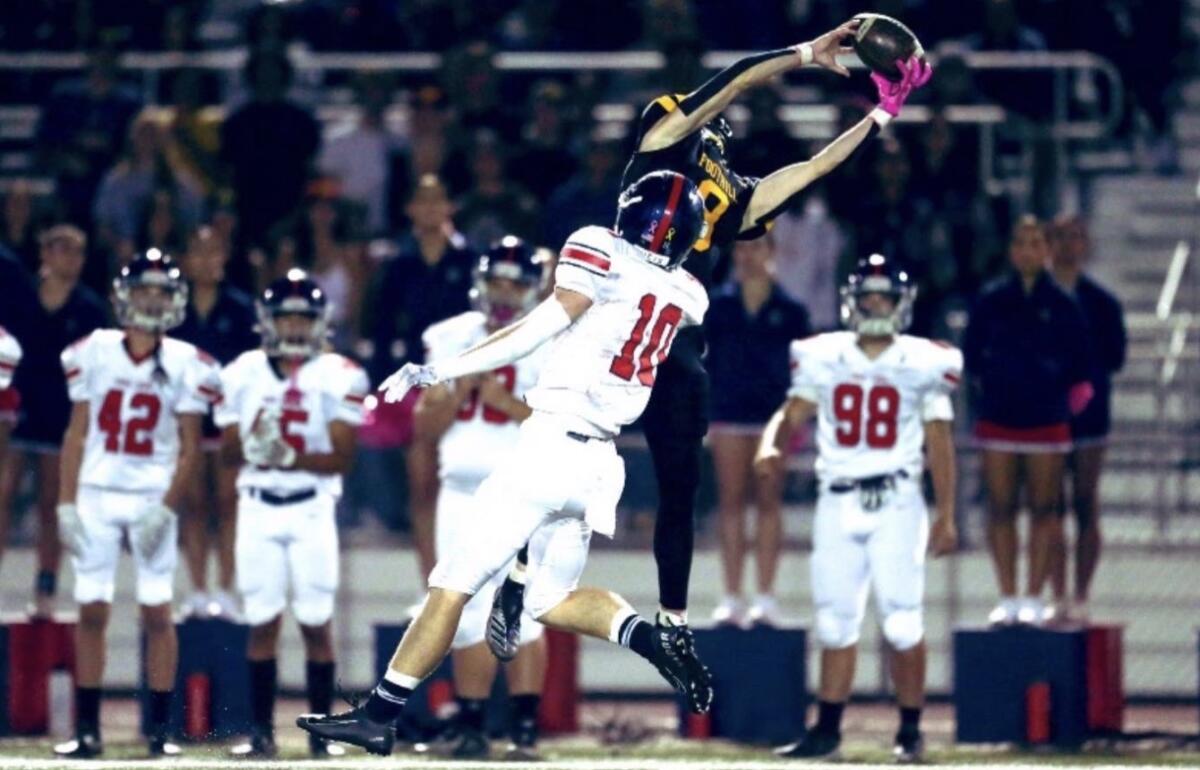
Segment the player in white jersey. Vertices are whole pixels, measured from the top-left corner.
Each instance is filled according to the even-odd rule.
[[[419,682],[431,673],[449,651],[464,605],[528,543],[525,608],[543,624],[621,643],[647,659],[686,697],[691,711],[706,712],[712,699],[711,679],[684,629],[647,624],[625,601],[607,590],[577,587],[593,530],[611,537],[615,528],[615,508],[624,484],[624,467],[612,440],[645,409],[658,368],[680,326],[701,324],[708,302],[703,286],[679,266],[705,231],[702,202],[694,185],[679,173],[657,172],[642,177],[620,195],[615,230],[587,226],[567,239],[555,270],[555,292],[524,317],[462,354],[434,364],[405,366],[384,383],[388,399],[401,399],[412,386],[433,386],[516,362],[552,339],[537,384],[525,397],[534,414],[523,422],[518,440],[472,498],[480,521],[434,569],[424,607],[407,631],[384,677],[364,704],[342,715],[301,717],[297,723],[309,732],[386,754],[395,740],[390,726]]]
[[[322,290],[303,270],[294,269],[269,285],[256,304],[263,347],[240,355],[221,372],[224,399],[213,417],[221,429],[225,461],[241,465],[237,480],[238,512],[235,554],[237,581],[250,631],[247,653],[249,671],[252,725],[250,740],[233,748],[235,756],[268,757],[275,755],[273,716],[277,685],[277,652],[283,612],[289,606],[299,626],[305,647],[307,693],[311,709],[329,709],[336,677],[331,622],[340,574],[335,508],[342,491],[342,476],[351,469],[368,386],[365,372],[350,359],[325,351],[330,307]],[[341,755],[343,750],[310,735],[310,752],[314,757]]]
[[[20,400],[18,391],[12,386],[13,376],[22,356],[22,349],[17,339],[0,326],[0,466],[2,466],[7,452],[10,432],[18,417]],[[4,544],[0,542],[0,550]]]
[[[169,710],[175,681],[178,647],[171,612],[177,545],[176,508],[182,501],[198,459],[202,416],[220,393],[216,362],[191,345],[164,335],[182,321],[187,299],[186,285],[171,258],[153,248],[127,265],[114,281],[113,305],[121,329],[99,329],[64,350],[61,357],[73,410],[62,447],[58,518],[60,539],[72,558],[75,576],[74,596],[80,607],[76,638],[76,739],[54,748],[61,755],[84,759],[101,753],[99,709],[105,654],[105,634],[113,598],[116,568],[123,542],[129,542],[137,571],[137,594],[145,637],[145,670],[150,691],[149,747],[152,757],[178,753],[178,747],[167,740]]]
[[[932,530],[932,551],[936,556],[955,549],[953,411],[950,395],[961,377],[962,353],[949,346],[901,333],[910,321],[915,291],[905,273],[877,254],[861,261],[842,290],[842,320],[849,330],[824,334],[793,343],[791,353],[792,383],[787,401],[768,422],[755,462],[761,473],[778,473],[792,431],[816,415],[818,500],[813,528],[812,587],[816,609],[816,632],[822,651],[817,724],[800,741],[777,752],[788,757],[830,757],[840,745],[840,720],[854,675],[856,649],[869,591],[873,589],[884,635],[892,650],[892,673],[902,720],[894,748],[898,761],[918,761],[923,749],[918,721],[924,698],[925,654],[923,616],[924,560],[931,538],[921,479],[926,450],[937,508]]]
[[[533,413],[523,398],[539,378],[542,349],[492,372],[434,386],[422,392],[415,411],[416,436],[437,443],[440,486],[437,499],[435,538],[439,559],[469,538],[468,532],[491,514],[474,506],[472,497],[502,458],[517,445],[521,423]],[[546,282],[542,263],[528,244],[513,235],[497,241],[479,261],[471,294],[473,309],[430,327],[424,335],[427,362],[435,364],[466,351],[495,332],[519,320],[536,305]],[[491,749],[484,733],[485,710],[497,671],[497,661],[484,642],[491,596],[511,567],[511,562],[466,604],[452,646],[453,675],[459,711],[437,750],[460,759],[486,757]],[[536,758],[537,716],[547,660],[541,624],[529,618],[524,625],[518,656],[506,668],[511,709],[509,759]]]

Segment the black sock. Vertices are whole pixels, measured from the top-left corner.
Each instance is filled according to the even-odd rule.
[[[483,731],[487,699],[471,699],[459,697],[458,700],[459,712],[457,717],[458,723],[463,727],[478,732]]]
[[[526,567],[529,561],[528,554],[528,544],[525,544],[519,551],[516,558],[518,564],[522,567]]]
[[[921,707],[914,707],[912,708],[899,706],[900,718],[900,732],[907,733],[917,733],[920,729],[920,720],[922,711]]]
[[[332,705],[335,674],[335,665],[334,661],[324,662],[310,661],[306,662],[306,685],[309,707],[312,713],[323,714],[329,714]]]
[[[57,576],[55,572],[48,570],[39,570],[36,575],[35,582],[35,590],[36,594],[44,596],[55,596],[57,589]]]
[[[403,711],[408,699],[412,693],[411,689],[385,680],[381,681],[372,691],[363,706],[366,715],[371,721],[382,724],[390,723],[400,716]]]
[[[101,699],[101,689],[97,687],[76,687],[76,694],[77,732],[81,734],[88,733],[99,735],[99,719]]]
[[[510,697],[510,720],[512,729],[531,729],[536,730],[540,703],[540,694],[518,694]]]
[[[818,700],[818,717],[815,731],[827,734],[840,735],[840,726],[845,704]]]
[[[149,724],[151,735],[157,735],[167,730],[170,717],[170,708],[174,694],[173,690],[160,691],[151,690],[149,696]]]
[[[251,709],[252,724],[258,730],[267,734],[273,734],[273,716],[277,685],[277,664],[275,658],[264,660],[249,660]]]
[[[621,645],[630,649],[647,660],[653,660],[654,646],[653,634],[655,629],[652,625],[639,616],[633,615],[623,622],[618,635]]]

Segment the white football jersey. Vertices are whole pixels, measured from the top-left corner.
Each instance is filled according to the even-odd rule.
[[[816,472],[822,480],[861,478],[904,470],[915,476],[923,469],[924,424],[929,421],[954,419],[950,395],[960,381],[963,362],[961,352],[951,346],[908,335],[898,335],[890,347],[872,361],[863,353],[853,332],[839,330],[791,343],[792,384],[788,394],[816,404],[818,419]]]
[[[13,376],[22,356],[22,349],[17,339],[0,326],[0,390],[4,390],[11,386]]]
[[[497,460],[514,447],[519,433],[519,424],[506,414],[483,404],[475,393],[465,400],[453,423],[439,441],[439,476],[443,483],[451,484],[461,491],[471,491],[491,473]],[[423,336],[427,362],[431,363],[457,355],[485,339],[489,334],[484,313],[470,311],[438,323],[428,328]],[[515,397],[521,401],[537,381],[546,345],[514,363],[497,369],[494,373]]]
[[[89,404],[89,422],[79,480],[80,485],[130,492],[165,492],[170,485],[179,452],[178,414],[204,414],[220,397],[219,369],[216,361],[189,343],[164,336],[156,352],[135,360],[126,349],[124,330],[116,329],[97,330],[66,348],[61,354],[70,400]]]
[[[574,232],[563,245],[555,274],[556,287],[572,290],[588,296],[594,303],[579,319],[550,343],[539,380],[526,399],[532,409],[550,413],[576,423],[580,432],[611,438],[641,415],[648,403],[658,365],[666,359],[679,328],[701,323],[708,306],[708,295],[701,284],[683,268],[667,271],[646,261],[645,251],[602,227],[590,226]]]
[[[337,420],[358,427],[364,420],[364,403],[369,387],[366,374],[358,364],[338,354],[323,353],[305,362],[291,378],[280,377],[263,350],[253,350],[242,354],[220,371],[224,398],[214,411],[214,422],[221,428],[236,424],[244,441],[261,412],[278,414],[282,436],[299,452],[327,453],[333,450],[328,426]],[[258,467],[244,464],[236,481],[239,489],[254,488],[282,493],[314,489],[336,497],[342,494],[341,474],[319,474],[308,471]]]

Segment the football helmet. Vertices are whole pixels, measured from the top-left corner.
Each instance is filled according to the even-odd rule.
[[[733,135],[732,126],[724,116],[719,114],[703,126],[701,130],[701,139],[707,144],[716,144],[720,155],[725,155],[726,145]]]
[[[152,333],[162,333],[183,323],[188,301],[188,286],[173,259],[158,249],[152,248],[135,257],[131,262],[123,267],[113,282],[113,307],[119,325]]]
[[[615,232],[625,240],[650,252],[648,258],[653,264],[672,271],[687,258],[696,242],[706,234],[708,225],[705,219],[704,205],[696,187],[687,177],[672,171],[660,170],[643,176],[623,191],[619,196]]]
[[[843,326],[861,335],[874,336],[890,336],[904,331],[910,324],[917,290],[906,273],[890,260],[881,254],[873,254],[859,262],[840,290],[841,305],[840,314]],[[881,294],[889,297],[893,302],[890,311],[880,314],[863,306],[863,298],[870,294]]]
[[[524,240],[512,235],[507,235],[494,243],[480,259],[473,273],[473,286],[469,293],[472,307],[486,316],[490,326],[497,328],[510,324],[531,310],[539,300],[544,281],[543,263],[535,255],[535,250]],[[490,282],[496,279],[507,279],[518,286],[519,290],[516,296],[492,286]]]
[[[262,338],[262,346],[269,356],[291,358],[309,358],[321,352],[329,334],[329,316],[331,308],[323,291],[308,275],[304,270],[293,268],[283,277],[275,280],[265,289],[256,304],[259,332]],[[280,329],[277,322],[281,317],[294,315],[312,319],[306,332],[300,334],[288,333]]]

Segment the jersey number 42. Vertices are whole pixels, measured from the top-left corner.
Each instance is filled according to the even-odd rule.
[[[97,426],[105,436],[105,451],[113,453],[120,453],[136,456],[150,456],[154,450],[153,437],[161,412],[161,400],[153,393],[135,392],[129,400],[128,407],[125,406],[125,391],[112,389],[106,393],[97,416]]]

